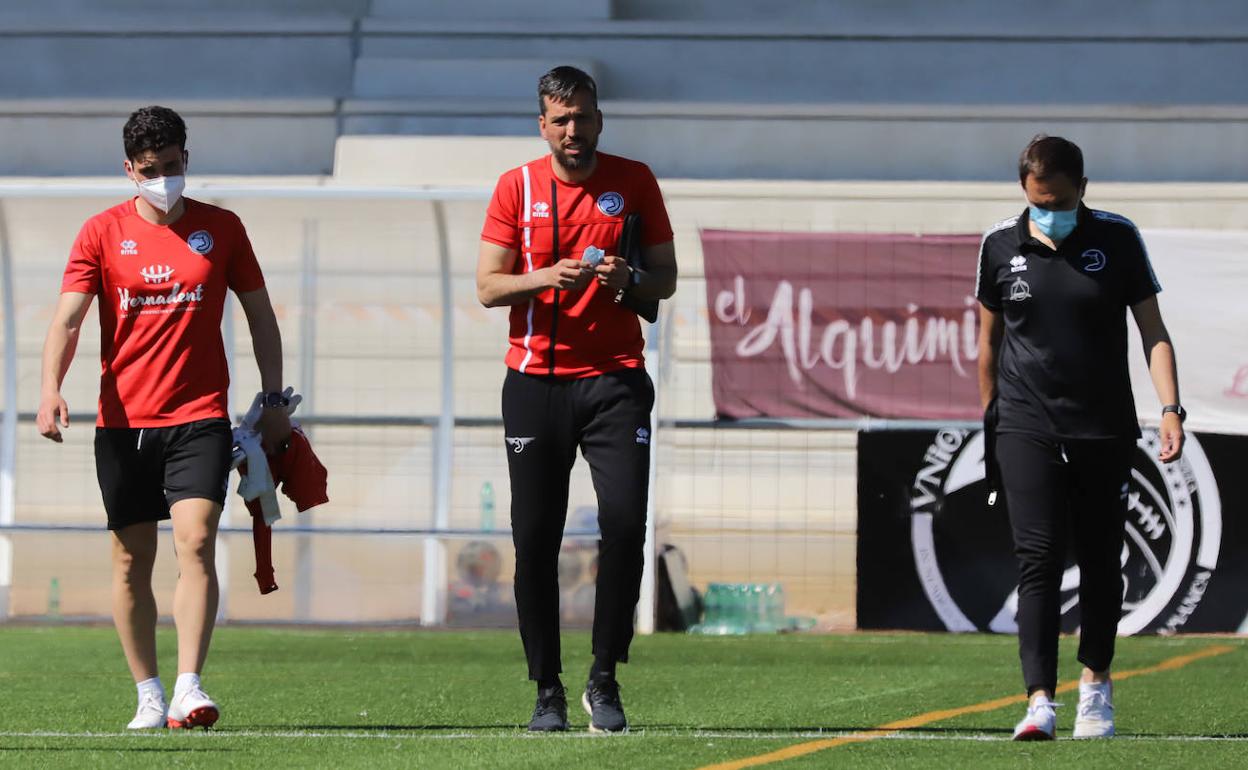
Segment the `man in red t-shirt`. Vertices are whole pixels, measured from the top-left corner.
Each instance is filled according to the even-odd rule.
[[[599,503],[600,546],[593,634],[594,661],[582,700],[594,731],[619,732],[628,729],[615,677],[616,662],[627,661],[642,573],[650,452],[650,414],[654,400],[654,388],[644,369],[643,340],[638,316],[619,300],[623,294],[649,301],[669,298],[675,292],[677,273],[672,231],[657,182],[645,164],[595,151],[603,122],[594,81],[584,72],[567,66],[553,69],[539,80],[539,128],[552,153],[505,173],[497,184],[484,224],[477,275],[478,297],[485,307],[510,306],[510,341],[502,404],[512,494],[511,517],[516,558],[515,589],[520,629],[531,679],[537,681],[537,703],[528,729],[536,731],[567,730],[566,693],[560,680],[558,557],[567,510],[570,473],[578,446],[589,463]],[[633,268],[616,252],[627,214],[640,213],[643,270]]]
[[[259,424],[266,446],[281,446],[291,431],[283,397],[281,335],[257,260],[240,219],[230,211],[182,197],[187,156],[185,123],[173,109],[152,106],[134,112],[123,128],[124,170],[137,187],[138,196],[88,219],[73,245],[43,352],[42,393],[36,422],[42,435],[59,443],[68,424],[68,408],[60,393],[90,301],[98,296],[101,331],[101,382],[95,449],[97,471],[113,545],[113,615],[126,657],[138,688],[138,709],[129,729],[210,726],[219,718],[219,708],[203,691],[199,682],[219,604],[214,548],[231,462],[232,436],[227,407],[229,374],[220,329],[227,289],[235,291],[249,324],[268,408]],[[179,572],[173,610],[178,633],[178,680],[168,703],[158,676],[155,632],[157,609],[150,581],[157,548],[157,521],[171,518]]]

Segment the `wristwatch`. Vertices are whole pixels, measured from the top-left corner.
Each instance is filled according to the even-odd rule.
[[[262,403],[263,407],[267,409],[274,408],[287,408],[290,404],[290,400],[282,391],[264,392]]]
[[[1187,416],[1187,412],[1181,405],[1175,404],[1162,406],[1162,415],[1173,412],[1178,415],[1181,423],[1185,422]]]
[[[614,299],[614,303],[620,303],[627,292],[628,292],[640,283],[640,276],[639,271],[626,264],[626,268],[628,271],[628,279],[625,287],[618,290]]]

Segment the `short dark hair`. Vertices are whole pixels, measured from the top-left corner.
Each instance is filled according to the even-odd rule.
[[[555,67],[541,77],[538,84],[539,109],[542,115],[546,113],[546,96],[555,101],[565,103],[571,100],[578,91],[589,92],[595,111],[598,107],[596,82],[589,74],[575,67],[564,65]]]
[[[185,123],[178,113],[169,108],[155,105],[141,108],[132,113],[123,128],[123,145],[127,159],[132,160],[142,153],[148,151],[158,151],[170,146],[176,146],[184,150],[187,136]]]
[[[1072,142],[1064,138],[1038,134],[1029,143],[1019,156],[1019,182],[1025,186],[1028,175],[1033,175],[1041,179],[1056,174],[1064,174],[1077,185],[1084,179],[1084,161],[1080,148]]]

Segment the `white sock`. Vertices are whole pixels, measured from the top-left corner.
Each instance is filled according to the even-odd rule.
[[[150,693],[162,701],[165,699],[163,686],[159,677],[157,676],[137,683],[136,685],[140,701],[144,700],[144,696]]]
[[[175,695],[183,692],[200,687],[200,676],[195,673],[180,673],[177,678],[175,685]]]
[[[1079,687],[1080,695],[1090,694],[1096,692],[1102,692],[1108,698],[1112,691],[1112,682],[1080,682]]]

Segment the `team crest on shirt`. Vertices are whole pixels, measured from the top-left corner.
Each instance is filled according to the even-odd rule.
[[[1021,278],[1016,278],[1013,284],[1011,284],[1009,292],[1009,299],[1013,301],[1022,301],[1028,299],[1032,296],[1030,290],[1029,284]]]
[[[206,255],[212,251],[214,244],[213,236],[206,230],[198,230],[191,234],[187,239],[187,243],[191,250],[196,253],[202,255]]]
[[[1081,268],[1086,272],[1099,272],[1107,265],[1107,257],[1100,249],[1089,249],[1082,253],[1081,257],[1082,261]]]
[[[550,208],[549,203],[542,201],[537,201],[532,204],[531,209],[531,214],[532,218],[549,218],[550,214]]]
[[[604,214],[608,216],[617,216],[623,209],[625,204],[623,196],[616,192],[605,192],[597,198],[597,208]]]
[[[124,256],[133,255],[138,255],[137,242],[131,239],[127,239],[120,242],[120,255]]]

